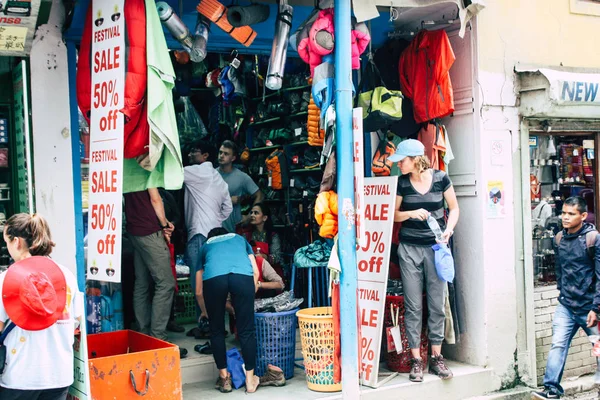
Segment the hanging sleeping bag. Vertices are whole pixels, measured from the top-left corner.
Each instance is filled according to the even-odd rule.
[[[147,94],[146,29],[133,29],[133,27],[146,26],[145,0],[127,0],[124,7],[126,44],[126,48],[122,53],[126,68],[123,109],[119,110],[125,115],[124,126],[124,158],[133,158],[148,153],[149,137],[149,125],[147,121]],[[76,77],[77,95],[78,106],[89,125],[92,101],[92,18],[92,3],[90,2],[88,8],[79,52]]]
[[[273,189],[278,190],[282,189],[288,185],[289,179],[287,168],[287,163],[286,159],[285,154],[282,149],[277,149],[271,153],[268,157],[265,162],[267,168],[269,179],[269,184]]]

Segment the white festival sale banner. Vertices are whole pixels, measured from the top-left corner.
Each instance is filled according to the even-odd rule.
[[[124,18],[123,10],[124,1],[93,0],[92,59],[92,98],[90,122],[89,206],[88,211],[88,236],[87,279],[112,282],[121,282],[121,247],[123,160],[123,151],[124,117],[121,112],[124,102],[125,71],[126,61]]]
[[[388,277],[390,253],[396,197],[397,177],[371,177],[364,180],[364,218],[365,234],[363,242],[357,246],[358,282],[358,302],[360,314],[360,367],[361,384],[377,388],[382,335],[383,330],[385,301]]]

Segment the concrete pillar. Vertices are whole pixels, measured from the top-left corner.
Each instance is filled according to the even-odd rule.
[[[48,23],[39,27],[36,32],[30,57],[31,63],[32,131],[36,211],[48,220],[56,246],[52,254],[52,258],[76,274],[76,229],[74,204],[72,135],[78,135],[78,131],[72,132],[70,106],[67,49],[63,41],[61,31],[65,16],[64,7],[60,0],[53,0],[52,7]]]

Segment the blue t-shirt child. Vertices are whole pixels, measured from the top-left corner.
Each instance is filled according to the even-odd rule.
[[[230,274],[236,274],[253,276],[253,268],[248,256],[254,253],[249,243],[242,236],[232,233],[223,235],[217,236],[210,238],[200,250],[200,269],[204,269],[203,276],[203,281],[219,276]]]

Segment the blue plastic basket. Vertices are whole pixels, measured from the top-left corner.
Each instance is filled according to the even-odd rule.
[[[290,311],[275,313],[255,313],[255,322],[257,343],[256,374],[260,376],[267,372],[268,363],[274,365],[283,370],[285,378],[290,380],[294,375],[294,366],[296,347],[296,330],[297,322],[296,313],[299,309],[295,309]]]

